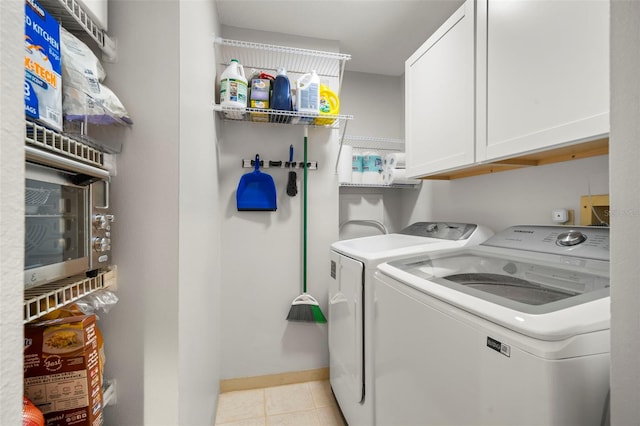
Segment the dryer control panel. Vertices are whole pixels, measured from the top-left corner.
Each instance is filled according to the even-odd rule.
[[[399,233],[409,235],[442,239],[455,241],[468,239],[478,226],[475,224],[448,222],[416,222],[401,230]]]

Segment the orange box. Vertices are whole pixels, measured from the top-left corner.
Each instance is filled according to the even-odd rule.
[[[39,322],[25,325],[24,366],[24,394],[43,412],[47,426],[98,426],[103,424],[102,410],[103,406],[102,377],[97,336],[98,332],[95,315],[83,315]]]

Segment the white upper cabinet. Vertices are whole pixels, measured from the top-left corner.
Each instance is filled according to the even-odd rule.
[[[406,132],[407,174],[413,177],[452,178],[490,172],[606,153],[609,125],[609,0],[467,0],[458,11],[405,62],[406,92]]]
[[[477,56],[478,60],[478,104],[477,161],[497,159],[604,136],[609,132],[609,23],[609,2],[604,0],[552,1],[529,0],[487,0],[478,2]]]
[[[470,0],[458,9],[405,63],[405,125],[407,177],[417,177],[436,171],[463,166],[474,162],[474,1]]]

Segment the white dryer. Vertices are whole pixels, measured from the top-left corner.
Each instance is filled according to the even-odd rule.
[[[516,226],[500,232],[476,247],[434,252],[379,265],[374,284],[375,417],[379,425],[513,425],[578,426],[599,425],[606,416],[610,355],[609,228],[573,228],[548,226]]]
[[[329,287],[328,330],[329,335],[330,381],[334,393],[345,418],[350,426],[371,426],[375,424],[373,403],[374,397],[371,329],[373,306],[373,294],[371,290],[373,274],[380,263],[432,250],[467,246],[482,243],[494,233],[485,227],[473,224],[438,222],[417,222],[397,233],[365,237],[336,242],[332,244],[330,256],[331,264]]]

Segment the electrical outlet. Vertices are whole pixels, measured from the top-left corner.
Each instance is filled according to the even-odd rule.
[[[558,223],[562,224],[567,222],[569,218],[569,214],[567,209],[554,209],[552,212],[552,220],[554,223]]]
[[[558,208],[560,209],[553,209],[551,213],[551,219],[554,223],[558,224],[569,225],[574,225],[574,211],[571,209]]]

